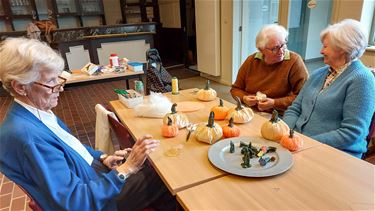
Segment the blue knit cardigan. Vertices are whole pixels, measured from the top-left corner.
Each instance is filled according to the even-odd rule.
[[[329,74],[329,67],[327,66],[318,69],[313,72],[295,100],[285,113],[283,118],[289,127],[312,138],[360,158],[367,149],[367,144],[365,139],[369,131],[370,122],[375,110],[375,80],[373,74],[363,65],[361,61],[356,60],[328,87],[321,91],[327,75]]]
[[[118,179],[115,170],[105,174],[97,174],[93,168],[75,151],[66,144],[58,137],[53,133],[38,119],[33,114],[17,103],[13,104],[0,128],[0,171],[13,181],[20,185],[46,210],[117,210],[116,203],[114,199],[120,192],[125,183]],[[93,150],[92,148],[85,146],[91,155],[97,160],[102,152]],[[68,128],[58,119],[59,125],[64,129],[69,132]]]

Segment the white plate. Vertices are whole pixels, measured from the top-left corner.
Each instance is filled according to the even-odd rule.
[[[280,174],[288,170],[293,164],[293,158],[291,153],[286,149],[282,147],[277,143],[270,141],[264,139],[259,137],[238,137],[232,138],[224,139],[215,143],[215,144],[211,146],[208,152],[208,157],[211,163],[218,168],[227,172],[237,175],[249,177],[266,177],[275,175]],[[241,148],[239,147],[240,141],[241,141],[247,144],[251,141],[254,147],[259,148],[262,146],[272,146],[277,148],[276,152],[268,153],[264,157],[269,157],[273,156],[277,159],[273,162],[269,162],[264,166],[260,166],[259,162],[259,158],[253,158],[250,160],[251,168],[242,168],[241,164],[243,156],[241,153]],[[235,148],[235,153],[229,153],[230,146],[230,141],[234,142]]]

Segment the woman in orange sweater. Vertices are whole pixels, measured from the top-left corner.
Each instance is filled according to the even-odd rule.
[[[297,96],[304,83],[308,77],[308,72],[301,57],[296,53],[292,52],[287,49],[287,39],[288,33],[284,27],[276,24],[271,24],[263,27],[256,37],[256,46],[259,51],[249,56],[241,66],[238,73],[237,78],[230,91],[233,97],[238,96],[242,101],[245,104],[260,111],[271,112],[274,108],[282,114]],[[265,99],[256,98],[256,92],[261,92],[267,96]]]

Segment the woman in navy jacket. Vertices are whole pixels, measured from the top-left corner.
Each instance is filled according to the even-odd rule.
[[[115,155],[100,159],[102,153],[84,145],[72,135],[67,127],[50,109],[57,107],[59,94],[63,89],[66,80],[59,76],[64,68],[63,59],[47,45],[36,40],[21,38],[9,38],[2,43],[0,50],[1,65],[0,70],[0,78],[4,87],[14,97],[14,101],[4,121],[0,126],[0,169],[2,173],[25,189],[40,205],[45,210],[140,210],[156,201],[162,202],[160,209],[167,210],[174,210],[175,206],[173,198],[158,177],[147,165],[142,168],[147,155],[159,145],[159,141],[147,135],[137,141],[131,150],[117,151]],[[123,160],[126,154],[130,155],[123,164],[116,164]]]

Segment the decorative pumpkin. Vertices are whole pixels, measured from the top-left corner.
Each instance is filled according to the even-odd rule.
[[[223,105],[223,100],[221,99],[219,99],[219,105],[217,106],[212,107],[211,110],[212,111],[213,111],[215,115],[214,114],[215,118],[213,119],[217,120],[221,120],[225,119],[225,118],[227,114],[229,109]]]
[[[240,97],[236,97],[237,105],[237,106],[232,108],[229,110],[227,115],[226,118],[227,119],[233,118],[233,122],[236,123],[246,123],[252,120],[254,114],[251,108],[247,107],[243,107],[239,98]]]
[[[267,95],[259,91],[257,92],[256,93],[256,100],[261,101],[265,101],[267,99]]]
[[[281,138],[283,135],[287,135],[289,132],[289,128],[287,124],[282,120],[278,117],[278,113],[275,109],[272,114],[272,116],[270,120],[264,123],[263,124],[261,128],[261,135],[266,139],[278,142]]]
[[[197,93],[197,97],[199,100],[206,101],[211,101],[216,99],[217,94],[215,90],[211,88],[210,87],[210,82],[211,81],[207,80],[205,89],[200,89]]]
[[[170,137],[174,137],[178,134],[179,130],[178,126],[177,125],[172,123],[172,119],[169,117],[167,117],[168,121],[168,123],[167,124],[163,124],[162,129],[162,134],[163,136],[168,138]]]
[[[290,135],[285,135],[281,138],[280,143],[282,146],[290,150],[291,151],[295,151],[301,149],[303,145],[303,140],[300,136],[296,135],[294,135],[294,133],[293,129],[290,129],[289,134]]]
[[[218,124],[214,122],[214,112],[211,111],[208,120],[208,124],[204,123],[200,123],[197,127],[195,132],[195,136],[198,141],[204,142],[209,144],[213,144],[219,140],[222,137],[223,133],[222,128]]]
[[[176,110],[177,103],[174,103],[171,108],[171,113],[166,114],[163,119],[163,123],[166,124],[168,124],[168,117],[170,117],[172,121],[172,123],[176,124],[180,129],[186,127],[189,123],[188,119],[186,115],[182,113],[178,113]]]
[[[240,130],[238,126],[237,128],[237,126],[233,124],[233,118],[230,118],[229,123],[228,125],[224,125],[222,128],[223,132],[223,136],[226,138],[234,137],[238,137],[240,134]]]

